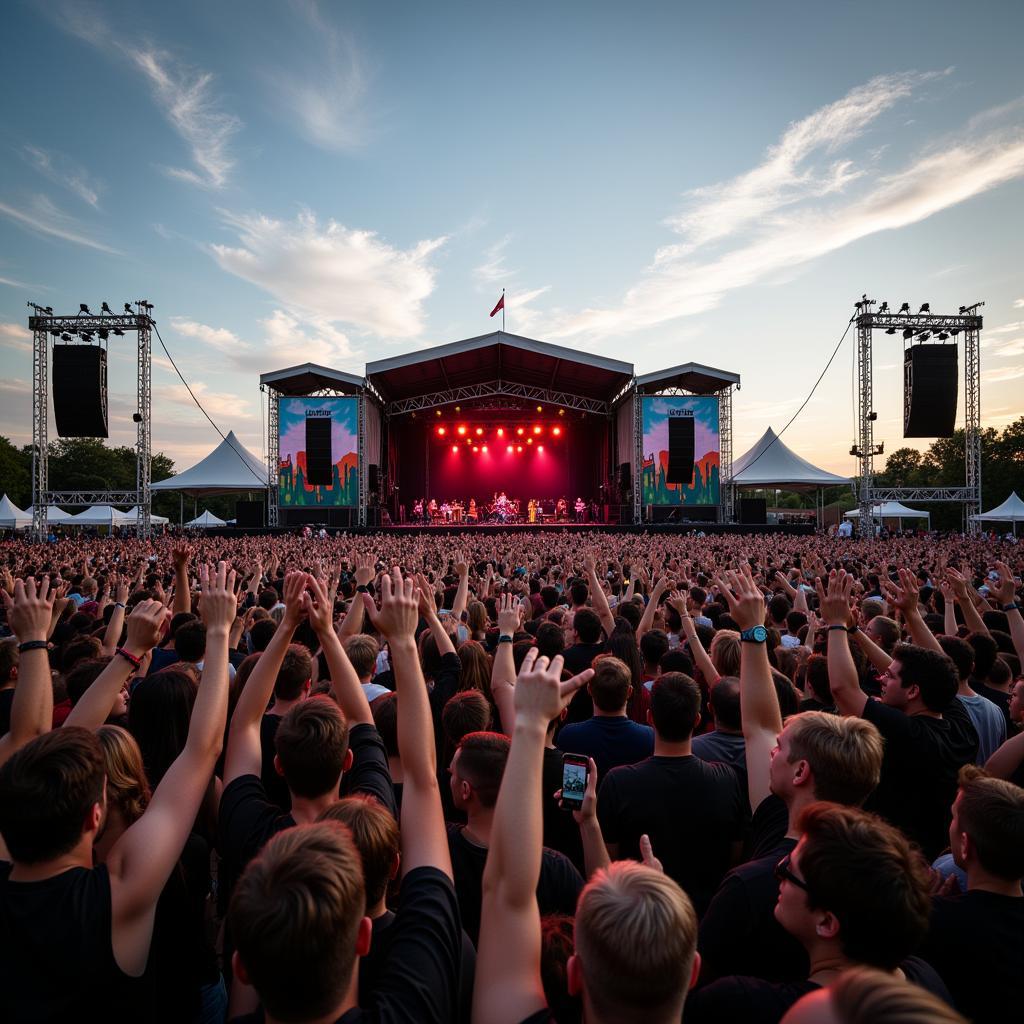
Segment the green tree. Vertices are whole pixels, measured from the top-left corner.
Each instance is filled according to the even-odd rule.
[[[922,456],[920,451],[907,447],[894,450],[888,457],[883,475],[885,486],[902,487],[920,485],[918,482],[921,477]]]
[[[0,497],[4,492],[19,508],[26,508],[31,502],[31,455],[28,449],[18,449],[8,438],[0,436]]]

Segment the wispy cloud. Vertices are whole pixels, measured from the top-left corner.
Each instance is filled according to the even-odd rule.
[[[22,156],[38,171],[51,181],[68,189],[93,208],[99,208],[99,198],[102,187],[100,183],[90,175],[86,169],[61,153],[32,145],[24,145],[21,151]]]
[[[73,34],[105,52],[117,54],[147,80],[155,101],[173,128],[190,149],[194,168],[166,167],[166,172],[172,176],[200,187],[218,189],[224,186],[235,163],[230,151],[231,139],[243,125],[235,115],[224,111],[214,88],[216,82],[212,73],[192,67],[166,51],[148,42],[128,42],[118,33],[112,32],[99,10],[89,5],[75,4],[64,6],[59,24]]]
[[[500,240],[484,250],[482,263],[475,267],[472,272],[475,279],[480,285],[490,285],[507,282],[516,273],[509,270],[505,264],[506,250],[512,238],[512,234],[507,234]]]
[[[0,277],[0,285],[3,285],[15,288],[26,288],[30,286],[23,282],[13,279],[1,276]]]
[[[984,380],[989,383],[1003,382],[1013,380],[1024,377],[1024,364],[1016,364],[1014,365],[984,370],[982,375]]]
[[[299,10],[308,24],[309,38],[306,50],[308,58],[302,70],[270,73],[274,98],[285,107],[289,117],[303,137],[314,145],[331,150],[344,150],[360,146],[364,137],[364,120],[362,106],[367,86],[367,77],[362,57],[351,36],[339,29],[322,10],[316,0],[293,0],[292,6]]]
[[[646,272],[617,305],[557,316],[549,329],[548,336],[565,337],[588,333],[597,336],[642,329],[716,308],[727,293],[783,274],[871,235],[911,225],[1024,174],[1024,130],[1018,125],[993,128],[993,118],[975,119],[987,129],[983,135],[967,131],[918,149],[913,160],[894,172],[880,173],[869,156],[869,168],[858,168],[849,160],[834,160],[818,172],[809,159],[819,154],[828,157],[857,137],[888,108],[936,75],[906,74],[878,78],[788,129],[756,169],[729,181],[690,193],[688,208],[669,222],[683,239],[658,250]]]
[[[1024,308],[1024,298],[1014,300],[1013,305],[1014,308]]]
[[[32,353],[31,333],[23,325],[15,323],[0,323],[0,347],[6,348],[25,353]]]
[[[4,216],[35,233],[57,238],[113,255],[121,255],[120,251],[86,234],[87,228],[75,219],[66,214],[44,195],[36,194],[25,208],[19,208],[0,201],[0,215]]]
[[[330,219],[321,226],[312,212],[305,210],[289,223],[260,215],[224,215],[226,223],[238,233],[240,246],[213,245],[209,248],[221,268],[261,287],[292,310],[313,313],[328,323],[346,323],[381,336],[412,337],[423,331],[423,301],[433,292],[436,272],[429,259],[447,241],[445,237],[421,241],[408,250],[397,249],[381,239],[375,232],[349,228]]]

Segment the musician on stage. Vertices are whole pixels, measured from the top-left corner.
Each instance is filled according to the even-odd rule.
[[[574,505],[576,516],[576,522],[581,523],[585,522],[585,513],[586,505],[581,497],[577,497]]]
[[[537,503],[535,499],[530,499],[527,506],[528,512],[528,522],[533,525],[536,521],[537,507]]]
[[[567,521],[568,507],[565,497],[560,497],[556,505],[556,517],[558,521]]]
[[[467,519],[478,522],[478,517],[477,506],[474,498],[470,498],[468,508]]]

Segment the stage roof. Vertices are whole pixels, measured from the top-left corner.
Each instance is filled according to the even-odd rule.
[[[637,387],[641,389],[652,387],[659,389],[678,388],[697,394],[705,394],[717,392],[730,385],[741,383],[738,374],[691,362],[674,367],[638,376]]]
[[[261,374],[260,379],[261,385],[268,385],[282,395],[305,396],[324,389],[332,389],[347,394],[357,394],[364,385],[364,378],[311,363],[306,363],[297,366]]]
[[[608,402],[633,378],[633,366],[628,363],[498,331],[493,333],[369,363],[366,367],[367,378],[386,400],[393,401],[499,379],[531,387],[539,387]]]

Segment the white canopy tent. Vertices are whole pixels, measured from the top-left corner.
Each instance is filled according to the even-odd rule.
[[[5,493],[0,500],[0,529],[18,530],[32,525],[32,515],[16,506]]]
[[[1013,532],[1016,537],[1016,524],[1024,521],[1024,502],[1014,491],[1003,503],[991,510],[983,513],[973,515],[969,518],[975,522],[1008,522],[1013,524]]]
[[[202,514],[185,524],[185,527],[206,529],[222,527],[227,525],[226,521],[219,518],[208,510],[204,510]]]
[[[138,506],[135,506],[126,513],[124,513],[125,521],[133,524],[137,524],[138,514]],[[170,521],[168,518],[151,513],[150,518],[151,525],[167,525]]]
[[[95,505],[69,518],[66,524],[81,526],[105,526],[112,527],[135,522],[135,518],[109,505]]]
[[[54,504],[47,507],[47,519],[48,523],[54,523],[67,522],[74,517]],[[26,511],[27,515],[32,516],[33,512],[34,506],[30,506]]]
[[[927,519],[930,527],[930,513],[926,511],[916,510],[907,507],[896,501],[890,501],[872,505],[871,514],[873,519],[890,519],[921,518]],[[845,513],[845,518],[856,519],[860,516],[860,510],[856,508]]]
[[[263,461],[246,449],[231,431],[221,443],[208,455],[194,466],[164,480],[151,484],[152,491],[179,491],[193,495],[225,493],[235,491],[247,491],[266,490],[268,483],[267,468]]]
[[[850,484],[850,478],[836,475],[823,470],[797,455],[769,427],[758,441],[746,453],[734,460],[732,481],[735,486],[749,488],[775,488],[791,490],[811,489]]]

